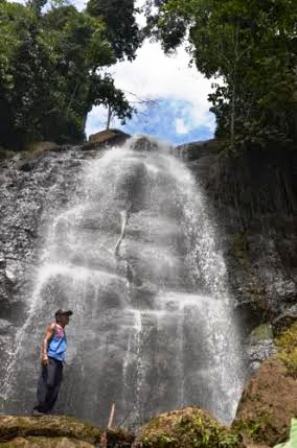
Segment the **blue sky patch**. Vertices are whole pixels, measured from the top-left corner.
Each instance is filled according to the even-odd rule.
[[[195,110],[190,102],[187,101],[161,98],[149,103],[136,114],[124,126],[115,121],[112,126],[119,128],[132,135],[139,134],[148,134],[157,138],[171,142],[173,144],[178,144],[201,140],[206,140],[212,138],[214,134],[214,123],[213,114],[209,113],[209,123],[207,126],[203,123],[199,123],[195,115]],[[99,113],[97,108],[97,114],[95,110],[90,114],[87,125],[87,133],[89,134],[104,129],[106,120],[106,113],[102,108]]]

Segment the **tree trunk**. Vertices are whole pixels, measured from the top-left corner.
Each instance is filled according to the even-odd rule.
[[[109,130],[110,128],[111,121],[113,113],[111,104],[109,104],[108,107],[107,117],[106,130]]]
[[[231,151],[234,151],[235,141],[235,124],[236,104],[236,87],[235,82],[233,79],[232,92],[231,108],[230,131],[230,145]]]
[[[232,152],[235,150],[235,129],[236,107],[236,98],[237,92],[236,88],[237,76],[237,72],[239,60],[240,59],[239,54],[239,27],[237,24],[235,29],[233,41],[234,49],[234,58],[232,78],[231,108],[230,125],[230,148]]]

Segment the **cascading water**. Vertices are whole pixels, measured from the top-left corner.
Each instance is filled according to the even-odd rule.
[[[106,423],[111,403],[116,402],[117,424],[138,425],[154,414],[190,404],[194,404],[209,410],[223,422],[230,422],[234,415],[243,380],[240,345],[236,327],[232,317],[232,305],[227,288],[225,266],[203,196],[192,175],[183,163],[169,154],[168,148],[144,138],[130,140],[125,146],[108,150],[100,158],[87,162],[76,192],[65,209],[55,216],[49,216],[48,235],[42,253],[33,293],[27,301],[27,313],[22,325],[16,333],[15,344],[0,388],[4,412],[26,412],[32,408],[35,392],[39,346],[45,326],[58,307],[71,308],[74,313],[67,331],[70,347],[62,392],[57,409],[102,424]]]

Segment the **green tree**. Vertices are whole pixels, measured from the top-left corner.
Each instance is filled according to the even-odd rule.
[[[84,131],[87,115],[93,105],[108,101],[115,113],[122,119],[131,116],[132,110],[121,91],[115,88],[111,78],[101,74],[102,70],[115,63],[117,59],[112,47],[106,36],[106,26],[102,19],[93,17],[84,11],[80,12],[73,6],[60,3],[43,13],[44,0],[31,0],[27,5],[23,5],[1,1],[0,6],[0,142],[3,146],[21,147],[32,140],[45,139],[60,142],[81,141],[84,137]]]
[[[223,85],[216,84],[216,91],[209,96],[213,104],[212,110],[217,116],[217,135],[229,139],[229,146],[232,150],[241,145],[252,145],[266,146],[270,141],[290,143],[297,142],[297,80],[296,76],[297,58],[297,36],[296,32],[297,12],[297,3],[292,0],[223,0],[166,0],[154,2],[159,9],[154,20],[150,19],[153,24],[152,31],[161,37],[165,50],[170,50],[180,44],[187,35],[191,46],[191,52],[197,68],[209,78],[216,77],[223,81]]]
[[[107,113],[106,129],[110,128],[111,121],[114,116],[118,117],[122,122],[124,124],[126,120],[131,118],[135,110],[129,103],[126,99],[124,94],[120,89],[115,88],[113,80],[110,75],[106,75],[103,79],[99,77],[95,74],[93,74],[92,81],[92,86],[90,90],[91,99],[91,103],[97,106],[102,105],[106,107]]]
[[[14,141],[18,142],[24,138],[25,129],[29,126],[28,133],[30,133],[35,118],[32,114],[32,121],[30,122],[28,117],[33,111],[34,103],[37,97],[37,90],[43,74],[38,62],[42,56],[36,40],[36,24],[35,15],[32,10],[21,5],[2,2],[0,6],[0,92],[0,126],[1,136],[4,142],[12,143]]]
[[[130,60],[134,59],[135,53],[141,42],[140,32],[135,19],[135,15],[137,11],[135,7],[135,0],[89,0],[87,7],[88,13],[92,16],[103,20],[106,25],[105,35],[109,42],[111,42],[116,58],[121,59],[125,56]]]
[[[45,113],[44,122],[49,124],[50,134],[55,129],[55,139],[66,140],[68,135],[73,139],[80,140],[83,136],[86,118],[93,104],[91,100],[90,90],[93,85],[93,74],[99,69],[115,62],[110,45],[103,37],[104,28],[103,23],[92,18],[87,14],[78,12],[73,6],[63,6],[51,9],[44,17],[43,21],[45,28],[44,38],[52,58],[51,73],[51,79],[53,83],[53,88],[50,92],[51,107]],[[44,129],[44,134],[48,135],[48,129]]]

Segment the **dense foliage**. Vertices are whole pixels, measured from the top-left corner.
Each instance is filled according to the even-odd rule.
[[[89,0],[87,7],[87,10],[91,16],[97,17],[102,19],[106,25],[106,29],[105,34],[108,40],[111,42],[114,53],[117,58],[122,59],[125,55],[130,60],[134,59],[136,49],[139,47],[141,40],[140,32],[136,23],[135,16],[135,0]]]
[[[123,39],[118,43],[115,51],[115,42],[108,39],[113,25],[105,22],[103,16],[96,17],[85,11],[80,12],[73,6],[60,2],[42,10],[47,0],[31,0],[25,5],[1,0],[0,5],[0,145],[19,148],[34,140],[45,139],[59,142],[76,141],[83,139],[86,118],[93,105],[109,104],[116,115],[123,119],[131,116],[132,110],[123,93],[115,88],[113,80],[110,75],[103,75],[101,70],[116,62],[117,58],[126,56],[132,58],[139,42],[132,46]],[[120,0],[113,2],[121,5]],[[98,4],[106,2],[98,0]]]
[[[190,42],[192,55],[198,69],[209,78],[214,77],[218,79],[214,92],[210,97],[217,120],[217,136],[228,140],[231,150],[242,146],[257,146],[264,147],[273,142],[293,145],[297,143],[297,2],[292,0],[152,0],[155,12],[148,14],[150,31],[161,39],[165,51],[170,51],[186,40]]]

